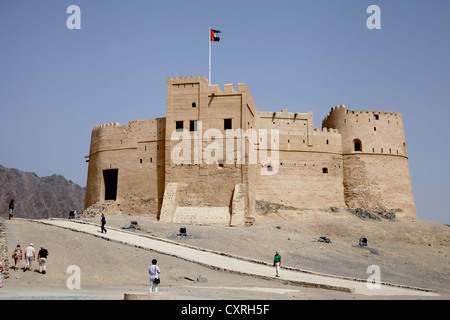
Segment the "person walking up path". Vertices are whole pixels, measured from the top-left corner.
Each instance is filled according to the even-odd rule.
[[[13,198],[9,204],[9,220],[11,220],[11,217],[12,219],[14,213],[15,203],[14,199]]]
[[[102,234],[104,230],[105,234],[106,234],[107,231],[104,226],[105,226],[106,222],[106,220],[104,214],[102,214],[101,219],[101,232]]]
[[[38,253],[37,261],[39,262],[39,272],[43,274],[46,274],[46,270],[47,258],[49,254],[47,248],[46,250],[42,244]]]
[[[24,270],[25,272],[27,268],[30,272],[32,269],[32,263],[35,259],[35,250],[33,246],[33,243],[29,243],[31,244],[25,249],[25,254],[26,264]]]
[[[1,260],[0,261],[0,288],[4,287],[3,286],[2,278],[2,274],[3,268],[4,268]]]
[[[274,257],[274,264],[276,271],[276,277],[280,277],[279,273],[281,265],[281,256],[277,250]]]
[[[19,261],[22,260],[23,256],[22,251],[20,245],[19,246],[18,244],[13,253],[13,257],[15,262],[15,269],[16,273],[19,268]]]

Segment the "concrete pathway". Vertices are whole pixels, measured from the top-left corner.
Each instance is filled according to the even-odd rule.
[[[77,222],[73,220],[55,219],[48,220],[35,220],[38,222],[89,234],[109,240],[147,249],[179,258],[206,266],[230,272],[234,272],[267,279],[279,279],[309,287],[321,288],[372,296],[376,295],[385,296],[427,296],[429,297],[438,296],[437,293],[427,290],[383,283],[381,284],[379,289],[369,289],[367,285],[366,281],[348,279],[319,274],[315,274],[282,268],[280,272],[280,278],[275,278],[275,268],[263,263],[241,257],[236,257],[223,253],[217,253],[207,250],[179,244],[172,241],[144,235],[142,235],[119,229],[109,227],[106,234],[100,232],[100,226],[82,222]]]

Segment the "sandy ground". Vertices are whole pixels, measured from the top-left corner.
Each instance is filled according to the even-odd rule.
[[[283,211],[282,213],[257,216],[255,224],[250,227],[229,227],[186,225],[160,223],[153,217],[121,215],[107,216],[107,227],[119,228],[135,220],[142,229],[135,233],[146,233],[195,246],[271,262],[275,251],[281,252],[283,265],[323,273],[367,280],[370,275],[366,269],[371,265],[379,266],[381,271],[381,281],[436,290],[439,296],[431,299],[450,299],[450,228],[445,225],[424,220],[390,221],[370,221],[362,220],[346,212]],[[50,251],[46,275],[37,272],[38,266],[35,261],[33,271],[13,270],[13,262],[10,258],[9,278],[4,280],[4,286],[0,291],[0,299],[82,299],[121,300],[126,292],[148,292],[148,271],[151,259],[156,258],[161,271],[160,293],[167,293],[173,300],[228,300],[267,300],[311,300],[425,299],[421,297],[401,297],[365,296],[329,290],[299,287],[276,279],[267,280],[215,270],[173,257],[134,247],[105,240],[94,236],[24,220],[14,219],[6,222],[9,257],[18,243],[24,249],[31,241],[37,248],[42,244]],[[67,268],[71,265],[79,266],[81,273],[81,289],[68,289],[67,284],[68,275]],[[361,236],[368,238],[368,249],[356,247]],[[204,275],[208,282],[203,283],[186,280],[188,276],[198,277]],[[312,239],[325,236],[331,239],[331,243],[316,242]],[[177,236],[181,226],[186,226],[188,237]],[[99,224],[100,217],[81,219]],[[25,266],[23,260],[19,267]]]

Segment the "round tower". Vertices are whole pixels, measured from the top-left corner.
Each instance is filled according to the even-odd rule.
[[[397,218],[416,218],[416,211],[411,182],[402,116],[398,113],[381,111],[349,110],[341,105],[332,108],[329,114],[323,120],[322,127],[338,129],[341,134],[342,139],[344,198],[347,206],[351,208],[361,208],[377,212],[395,211]]]

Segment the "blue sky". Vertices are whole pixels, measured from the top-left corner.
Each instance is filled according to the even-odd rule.
[[[165,116],[166,96],[166,80],[168,76],[208,75],[208,27],[221,30],[221,41],[213,44],[213,84],[242,83],[247,83],[259,110],[277,111],[284,107],[293,112],[313,111],[315,127],[320,127],[322,120],[334,105],[344,104],[349,109],[383,110],[403,113],[413,189],[419,218],[450,224],[449,130],[447,124],[450,114],[450,1],[307,0],[285,1],[243,0],[216,1],[70,0],[1,0],[0,5],[0,156],[0,164],[6,167],[34,172],[40,176],[60,174],[82,186],[86,184],[88,166],[84,158],[89,152],[91,130],[95,125],[111,122],[126,124],[130,121]],[[70,30],[66,27],[67,7],[73,4],[81,8],[81,30]],[[369,16],[365,11],[372,4],[381,8],[381,30],[369,30],[365,24]]]

